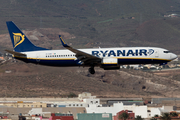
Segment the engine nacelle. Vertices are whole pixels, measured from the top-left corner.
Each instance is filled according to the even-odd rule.
[[[110,70],[119,69],[120,66],[118,64],[118,59],[116,58],[103,58],[101,62],[101,68],[104,68],[104,70]]]

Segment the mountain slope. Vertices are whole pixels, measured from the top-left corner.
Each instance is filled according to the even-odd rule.
[[[180,0],[156,0],[146,1],[138,0],[134,1],[130,0],[77,0],[79,1],[71,0],[32,0],[28,1],[20,0],[0,0],[0,26],[0,53],[7,49],[13,50],[5,22],[8,21],[14,21],[25,33],[35,45],[48,48],[59,49],[63,48],[59,40],[58,35],[61,34],[68,44],[69,44],[76,48],[101,47],[110,47],[153,46],[165,48],[177,54],[180,54],[179,42],[180,34],[180,18],[164,18],[164,15],[172,14],[173,13],[180,14]],[[56,68],[20,63],[22,62],[12,63],[10,62],[1,66],[0,67],[1,97],[32,97],[48,96],[61,97],[67,97],[69,93],[73,92],[77,94],[85,91],[90,92],[94,95],[105,97],[165,97],[171,97],[172,93],[176,94],[177,98],[179,95],[178,91],[180,83],[178,82],[179,74],[171,74],[165,77],[161,77],[153,74],[134,70],[106,71],[98,69],[96,75],[89,75],[86,68]],[[4,72],[8,70],[12,72],[9,74]]]
[[[29,29],[31,30],[39,28],[58,28],[65,32],[67,32],[76,36],[77,47],[110,47],[114,46],[118,47],[125,46],[151,46],[149,45],[157,46],[169,49],[174,52],[179,54],[179,47],[172,45],[178,45],[179,31],[179,18],[169,18],[165,20],[163,16],[167,14],[175,13],[179,14],[180,10],[179,6],[180,2],[177,0],[156,0],[146,1],[138,0],[134,1],[130,0],[113,0],[109,1],[101,0],[91,0],[93,1],[83,0],[78,1],[70,0],[66,1],[62,0],[34,0],[28,1],[18,0],[1,0],[0,3],[0,26],[0,34],[7,33],[5,22],[11,20],[15,22],[21,29]],[[72,39],[67,42],[75,42]]]
[[[87,68],[69,68],[53,67],[49,67],[31,64],[26,64],[19,61],[15,63],[9,62],[0,66],[0,77],[1,75],[0,84],[1,91],[0,93],[0,97],[60,97],[67,97],[71,93],[75,93],[76,95],[82,92],[89,92],[95,95],[102,97],[142,97],[146,98],[153,97],[171,97],[171,93],[174,92],[178,98],[179,94],[180,83],[170,77],[162,77],[149,73],[140,71],[132,70],[119,70],[105,71],[96,67],[96,75],[90,75],[87,70]],[[12,72],[10,73],[6,73],[7,70]]]

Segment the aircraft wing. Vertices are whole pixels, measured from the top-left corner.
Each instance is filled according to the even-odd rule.
[[[102,61],[101,60],[101,58],[96,56],[94,56],[90,54],[84,52],[77,49],[75,49],[67,45],[62,38],[60,34],[59,37],[61,41],[63,46],[67,49],[73,52],[74,53],[76,53],[77,60],[78,59],[86,64],[94,62],[92,63],[94,63]]]
[[[14,55],[15,56],[20,56],[25,57],[27,55],[22,53],[21,53],[9,50],[4,50]]]

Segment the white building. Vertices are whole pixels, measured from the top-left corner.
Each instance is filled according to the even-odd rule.
[[[173,111],[173,106],[162,106],[161,108],[157,108],[153,107],[148,109],[151,111],[150,117],[154,117],[156,115],[160,116],[164,113],[168,113],[172,111]]]
[[[123,105],[123,103],[114,103],[113,106],[109,107],[103,107],[100,105],[93,104],[89,104],[89,107],[86,107],[87,114],[88,113],[112,113],[113,116],[117,115],[115,114],[123,110],[128,110],[133,112],[134,114],[135,112],[135,117],[137,116],[141,116],[143,118],[150,118],[156,116],[154,115],[159,115],[159,116],[163,114],[161,113],[169,112],[173,111],[173,106],[163,106],[159,108],[155,108],[153,107],[149,108],[146,106],[136,106],[135,104],[131,105]]]
[[[96,96],[91,96],[91,93],[85,92],[84,91],[81,95],[80,93],[78,99],[73,100],[69,101],[54,102],[47,102],[52,105],[50,106],[53,107],[87,107],[91,104],[92,106],[92,104],[96,105],[100,105],[100,99],[97,99]]]
[[[28,113],[30,116],[38,114],[36,115],[40,115],[43,116],[45,114],[51,114],[51,112],[44,112],[43,113],[42,108],[32,108]]]
[[[114,103],[112,107],[102,107],[94,104],[90,104],[88,108],[87,106],[86,109],[87,113],[112,113],[113,116],[115,116],[117,112],[118,113],[120,111],[124,110],[123,107],[123,103]]]
[[[92,99],[84,99],[80,101],[74,101],[60,102],[54,102],[52,103],[52,107],[87,107],[91,104],[100,105],[100,99],[96,99],[90,98]]]
[[[91,96],[91,93],[87,92],[83,92],[83,93],[78,95],[78,99],[80,100],[87,99],[95,99],[97,97],[95,96]]]

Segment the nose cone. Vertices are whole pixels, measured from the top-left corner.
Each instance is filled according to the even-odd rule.
[[[171,55],[171,60],[173,60],[177,58],[177,55],[173,53]]]

